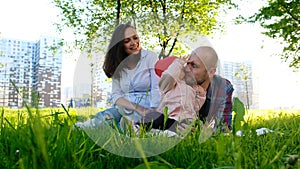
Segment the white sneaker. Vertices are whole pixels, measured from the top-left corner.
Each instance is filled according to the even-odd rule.
[[[75,128],[82,129],[83,123],[84,122],[77,122],[73,125],[72,130],[75,130]]]
[[[77,122],[73,125],[76,127],[80,129],[93,128],[99,126],[99,124],[100,124],[98,119],[93,119],[95,118],[88,120],[84,122]]]
[[[148,133],[149,134],[152,136],[156,136],[161,135],[159,136],[174,137],[178,137],[180,136],[176,133],[172,131],[168,130],[151,129]]]

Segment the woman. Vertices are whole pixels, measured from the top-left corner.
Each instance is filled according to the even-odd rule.
[[[104,121],[109,122],[108,119],[113,119],[119,124],[121,117],[124,116],[134,122],[140,121],[141,117],[151,110],[157,108],[160,102],[160,95],[158,85],[159,77],[155,74],[154,67],[155,64],[158,59],[155,53],[153,52],[142,49],[139,37],[134,27],[127,23],[128,24],[120,24],[114,31],[105,57],[103,69],[108,78],[112,78],[112,90],[111,101],[114,106],[113,107],[102,112],[97,113],[96,117],[83,123],[79,122],[74,125],[80,127],[99,126]]]

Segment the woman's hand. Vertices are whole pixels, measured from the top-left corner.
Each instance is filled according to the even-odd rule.
[[[140,115],[145,116],[147,114],[152,110],[150,109],[148,109],[142,106],[136,105],[135,111],[137,111]]]
[[[151,110],[137,104],[133,103],[129,101],[124,98],[119,98],[116,102],[116,104],[125,108],[131,110],[138,112],[139,114],[143,116],[150,112]]]

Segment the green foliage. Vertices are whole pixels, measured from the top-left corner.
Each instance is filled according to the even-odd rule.
[[[152,161],[154,162],[149,162],[147,166],[145,163],[143,163],[133,168],[136,169],[153,169],[151,168],[160,169],[171,169],[173,168],[168,165],[163,163],[161,163],[157,161]]]
[[[66,28],[73,31],[75,37],[75,41],[74,45],[82,50],[85,49],[90,53],[94,50],[104,50],[113,30],[118,23],[125,23],[129,21],[137,28],[141,35],[144,47],[152,49],[159,46],[161,49],[160,54],[162,57],[169,56],[175,48],[177,54],[181,50],[185,49],[180,42],[179,37],[186,34],[200,34],[207,35],[212,33],[212,31],[220,28],[221,23],[216,20],[221,10],[227,9],[236,5],[229,0],[216,0],[218,1],[204,0],[196,1],[190,0],[186,1],[176,0],[171,1],[167,0],[158,1],[120,0],[115,1],[109,0],[76,1],[70,0],[53,0],[54,5],[60,9],[61,13],[60,17],[61,21],[56,24],[58,31],[62,32]]]
[[[88,169],[95,168],[105,168],[109,169],[118,168],[155,168],[159,167],[164,168],[210,168],[243,168],[247,169],[258,168],[300,168],[298,158],[300,150],[300,138],[298,134],[300,131],[299,125],[300,121],[300,111],[273,111],[275,110],[266,111],[264,115],[259,115],[260,119],[253,119],[254,123],[248,129],[253,130],[260,127],[266,127],[275,131],[264,136],[248,135],[241,137],[231,135],[227,136],[223,135],[214,136],[210,137],[207,141],[201,144],[197,141],[201,130],[196,127],[194,132],[189,133],[185,138],[174,147],[168,151],[158,155],[144,159],[130,158],[118,156],[106,151],[101,147],[94,143],[84,131],[77,130],[73,130],[72,127],[77,117],[82,116],[88,116],[87,112],[92,111],[87,108],[75,110],[59,109],[24,109],[16,110],[1,108],[0,113],[0,168],[4,169],[25,168],[23,169],[54,168],[67,169],[71,168],[75,169],[84,168]],[[272,116],[272,119],[266,119],[262,117]]]
[[[238,99],[240,98],[234,97],[233,100],[233,107],[232,109],[234,113],[233,124],[233,134],[235,134],[238,129],[239,131],[242,127],[242,124],[240,123],[244,122],[245,108],[244,104]]]
[[[300,68],[300,9],[300,4],[298,0],[269,0],[267,6],[260,8],[258,12],[244,20],[251,23],[258,22],[266,31],[262,33],[274,39],[279,39],[283,41],[285,46],[281,55],[282,59],[286,61],[290,62],[290,67],[293,67],[297,69]]]

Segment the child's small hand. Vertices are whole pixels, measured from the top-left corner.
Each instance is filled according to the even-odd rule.
[[[204,81],[201,85],[202,88],[206,91],[210,83],[210,79],[208,79]]]
[[[202,86],[198,85],[194,85],[193,88],[196,92],[196,94],[200,95],[201,96],[205,96],[206,94],[206,93]]]

